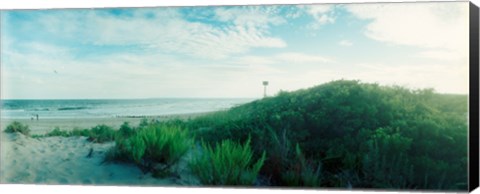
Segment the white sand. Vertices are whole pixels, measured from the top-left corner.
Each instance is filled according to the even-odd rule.
[[[177,166],[179,176],[160,179],[153,178],[150,174],[143,174],[135,165],[121,164],[111,164],[102,163],[104,154],[114,143],[99,144],[87,141],[85,137],[71,137],[67,138],[63,137],[31,138],[18,133],[7,133],[3,132],[5,124],[2,123],[2,128],[0,146],[0,183],[48,184],[117,185],[198,185],[198,181],[191,176],[186,165],[186,159],[180,162]],[[100,123],[85,120],[76,122],[61,122],[58,120],[46,120],[37,122],[37,125],[29,125],[32,131],[44,131],[54,126],[62,124],[71,129],[74,126],[80,125],[85,126],[89,125],[94,126]],[[122,120],[112,119],[107,124],[116,124],[120,125],[126,119],[122,118]],[[91,148],[93,148],[93,155],[89,159],[87,156]],[[42,125],[46,129],[41,129]],[[189,158],[188,154],[185,158]]]

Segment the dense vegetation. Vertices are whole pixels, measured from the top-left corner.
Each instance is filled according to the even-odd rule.
[[[307,89],[290,92],[281,92],[273,97],[269,97],[229,109],[188,120],[172,120],[161,122],[150,122],[143,120],[138,127],[132,127],[125,123],[116,131],[106,126],[98,126],[88,130],[75,130],[68,132],[56,129],[44,136],[87,136],[92,142],[116,141],[116,145],[107,153],[106,160],[134,163],[146,172],[152,172],[156,175],[166,175],[171,169],[190,148],[195,152],[189,163],[190,168],[203,184],[212,185],[252,185],[256,183],[266,186],[330,187],[447,190],[465,190],[467,186],[467,125],[468,99],[466,95],[455,95],[439,94],[430,89],[412,90],[396,86],[383,86],[352,81],[338,80]],[[201,142],[201,146],[193,146],[196,142]],[[15,131],[19,129],[16,123]]]
[[[271,185],[371,188],[426,189],[467,189],[467,96],[438,94],[429,89],[419,90],[411,90],[401,87],[362,83],[355,81],[340,80],[307,89],[291,92],[281,92],[276,96],[262,99],[224,111],[198,118],[184,123],[189,128],[200,138],[212,144],[228,139],[234,139],[245,143],[250,135],[256,159],[261,157],[259,153],[267,152],[265,163],[260,174],[269,179]]]

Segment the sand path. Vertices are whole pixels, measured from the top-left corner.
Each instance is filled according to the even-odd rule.
[[[102,163],[104,154],[114,143],[99,144],[87,141],[85,137],[50,137],[37,139],[28,137],[18,133],[7,133],[1,132],[0,156],[0,183],[7,183],[38,184],[77,184],[88,185],[92,184],[97,185],[197,185],[196,180],[189,175],[188,170],[185,166],[179,165],[179,171],[180,176],[161,179],[152,178],[150,174],[143,174],[136,166],[124,164],[111,164]],[[93,148],[92,157],[86,157]]]

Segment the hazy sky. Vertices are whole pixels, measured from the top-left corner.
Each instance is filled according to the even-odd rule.
[[[1,11],[1,76],[2,98],[142,98],[165,97],[261,97],[263,93],[262,80],[269,80],[268,93],[272,95],[281,90],[289,91],[313,86],[337,79],[358,79],[364,82],[375,82],[385,85],[395,84],[412,88],[433,88],[439,93],[468,93],[468,2],[444,2],[436,3],[342,4],[294,6],[175,7],[122,9],[82,9],[27,11]]]

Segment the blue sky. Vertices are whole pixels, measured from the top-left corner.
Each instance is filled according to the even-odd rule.
[[[313,86],[336,79],[358,79],[364,82],[374,82],[384,85],[399,85],[411,88],[432,88],[441,93],[468,93],[468,2],[445,2],[439,3],[335,4],[268,6],[167,7],[153,8],[28,10],[1,11],[1,42],[2,98],[50,99],[79,98],[146,98],[169,97],[259,97],[263,95],[262,80],[271,81],[267,91],[271,96],[281,90],[289,91]]]

